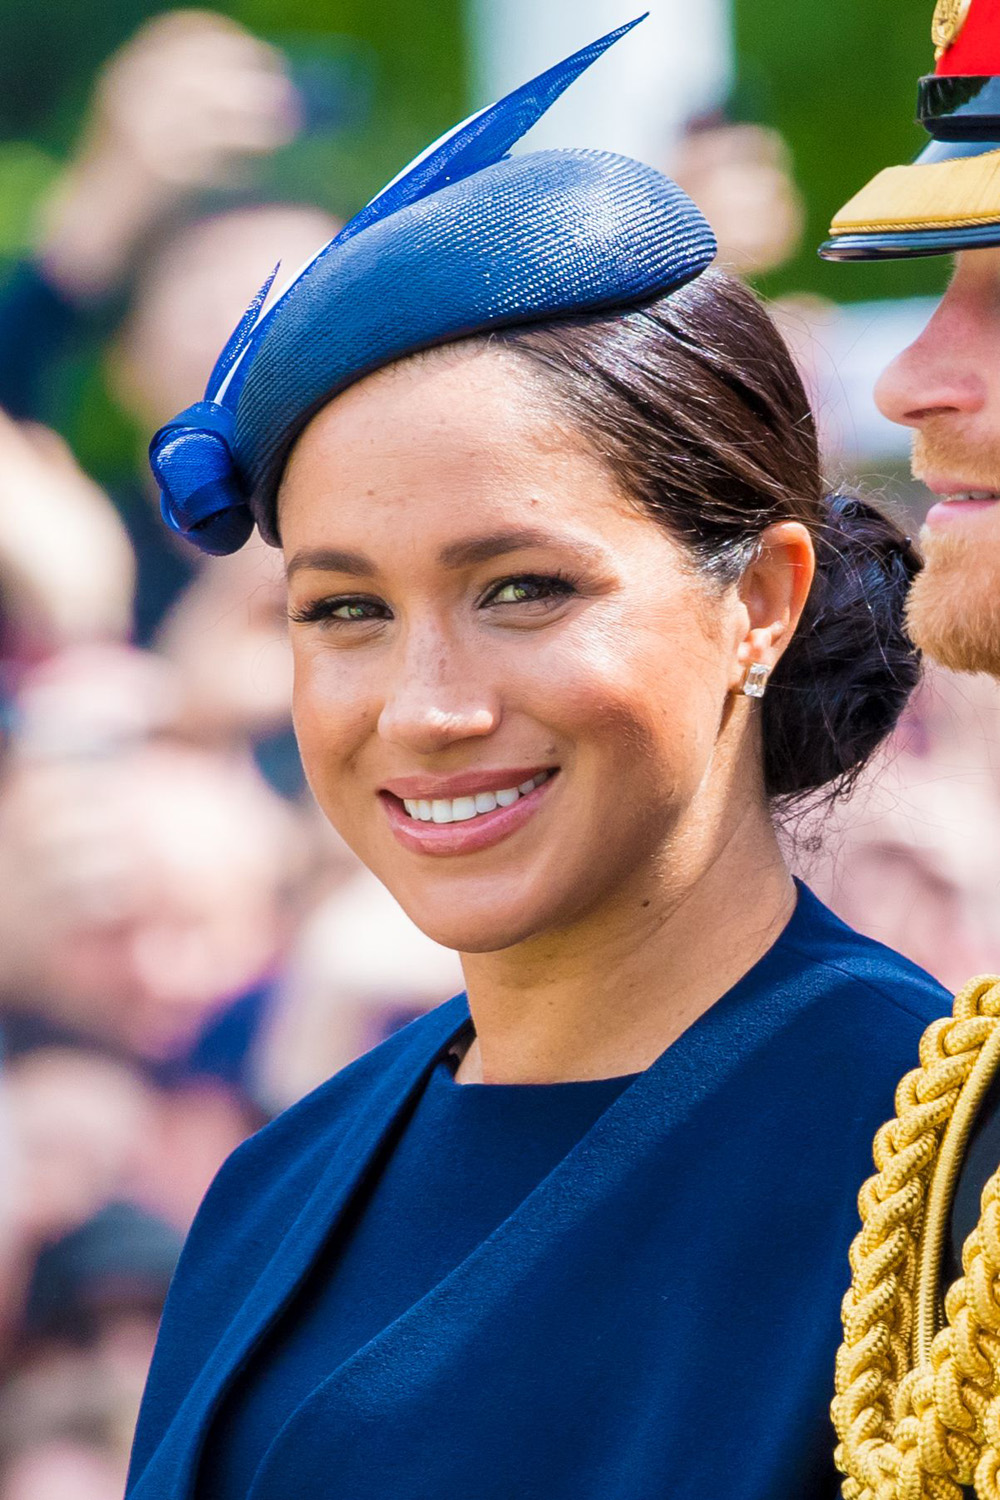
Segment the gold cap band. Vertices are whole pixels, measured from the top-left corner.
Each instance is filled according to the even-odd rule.
[[[1000,221],[1000,149],[974,156],[954,158],[942,162],[893,166],[881,171],[839,210],[831,225],[831,235],[916,231],[965,227]]]

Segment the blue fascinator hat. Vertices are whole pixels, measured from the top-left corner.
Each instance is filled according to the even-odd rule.
[[[216,363],[203,400],[189,407],[155,433],[149,453],[165,522],[205,552],[220,555],[240,549],[256,525],[267,542],[277,545],[275,497],[288,452],[314,412],[358,379],[408,354],[490,330],[635,305],[674,290],[706,270],[716,253],[715,240],[707,223],[688,197],[659,171],[621,156],[590,150],[551,150],[511,157],[508,152],[572,82],[636,24],[635,20],[591,44],[493,105],[466,120],[417,158],[332,239],[276,296],[275,269],[248,309]]]

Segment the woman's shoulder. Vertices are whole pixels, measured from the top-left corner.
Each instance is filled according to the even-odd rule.
[[[257,1171],[263,1160],[294,1158],[304,1153],[328,1159],[331,1141],[351,1124],[358,1111],[367,1106],[374,1092],[384,1086],[390,1094],[394,1080],[400,1093],[416,1073],[437,1054],[468,1018],[468,1005],[464,995],[458,995],[398,1029],[275,1117],[241,1144],[230,1156],[221,1171]]]
[[[346,1183],[366,1159],[363,1140],[378,1139],[413,1085],[469,1015],[464,996],[458,996],[401,1029],[277,1117],[234,1151],[218,1172],[196,1216],[169,1293],[136,1440],[133,1470],[139,1473],[161,1432],[163,1417],[171,1408],[172,1394],[187,1388],[253,1285],[270,1274],[271,1259],[322,1181]],[[340,1150],[344,1168],[336,1182],[328,1178]],[[349,1149],[354,1128],[359,1128],[359,1150]]]
[[[791,1113],[805,1112],[819,1132],[830,1126],[836,1130],[829,1149],[841,1151],[842,1185],[858,1187],[871,1170],[871,1141],[878,1127],[892,1115],[895,1092],[904,1076],[919,1065],[920,1041],[928,1025],[950,1011],[951,996],[931,975],[893,949],[849,927],[805,888],[801,888],[796,913],[769,956],[764,993],[756,991],[763,1004],[788,1018],[776,1040],[784,1098]]]
[[[199,1255],[221,1241],[216,1230],[231,1249],[238,1238],[265,1244],[302,1202],[327,1169],[333,1155],[355,1124],[373,1107],[387,1124],[417,1077],[463,1023],[468,1014],[465,996],[457,996],[397,1031],[287,1109],[236,1148],[220,1168],[198,1212],[182,1261]]]
[[[800,882],[797,910],[781,942],[789,957],[806,957],[837,1000],[858,1004],[872,1019],[890,1027],[919,1034],[929,1023],[950,1011],[952,996],[932,975],[894,949],[862,933],[845,923]]]

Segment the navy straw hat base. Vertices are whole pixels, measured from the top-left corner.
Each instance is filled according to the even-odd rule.
[[[365,375],[407,355],[502,327],[558,319],[633,305],[677,288],[707,268],[716,250],[711,231],[683,192],[659,172],[629,159],[599,152],[554,150],[507,159],[406,209],[367,231],[303,276],[256,355],[238,405],[234,453],[248,483],[254,515],[264,539],[274,542],[274,498],[289,449],[312,415],[333,396]]]
[[[639,22],[631,22],[597,41],[465,122],[425,152],[355,217],[276,298],[269,302],[272,274],[220,355],[203,400],[184,410],[154,436],[149,453],[166,523],[208,553],[224,554],[242,547],[256,524],[265,540],[277,545],[276,493],[288,451],[312,415],[337,393],[376,370],[416,352],[500,328],[633,306],[675,290],[705,270],[717,253],[713,232],[690,199],[660,172],[625,158],[595,151],[547,151],[511,158],[510,149],[573,81]]]

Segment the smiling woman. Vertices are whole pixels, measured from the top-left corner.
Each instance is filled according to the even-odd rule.
[[[925,974],[837,922],[787,871],[773,825],[774,802],[847,786],[892,727],[917,676],[901,616],[916,557],[894,525],[868,505],[823,494],[812,416],[788,353],[755,297],[710,266],[712,238],[690,201],[647,167],[596,153],[505,154],[526,123],[611,37],[461,128],[393,184],[269,308],[252,310],[200,402],[153,439],[169,521],[213,551],[239,545],[253,524],[286,555],[299,744],[311,786],[327,817],[427,934],[461,953],[468,991],[389,1040],[272,1124],[227,1163],[201,1209],[171,1295],[133,1452],[129,1500],[332,1500],[644,1500],[688,1493],[742,1500],[836,1494],[827,1409],[855,1184],[905,1059],[946,998]]]
[[[767,848],[782,890],[788,883],[772,834],[767,800],[851,780],[893,723],[915,679],[915,659],[901,629],[901,603],[914,560],[890,523],[857,503],[824,499],[811,417],[790,360],[750,292],[715,272],[636,312],[500,333],[411,357],[357,383],[313,418],[295,444],[282,481],[277,521],[289,562],[290,610],[297,663],[296,726],[314,790],[331,819],[428,932],[464,952],[509,948],[520,936],[572,922],[605,889],[625,902],[633,871],[658,861],[657,889],[690,875],[685,859],[710,861],[712,841],[740,831],[728,857],[753,848],[756,880]],[[398,851],[454,856],[500,846],[488,870],[467,862],[408,866]],[[734,693],[753,664],[774,675],[760,715]],[[498,881],[515,872],[516,905],[498,900]],[[537,878],[524,846],[537,813]],[[509,924],[518,905],[531,914],[528,929]]]

